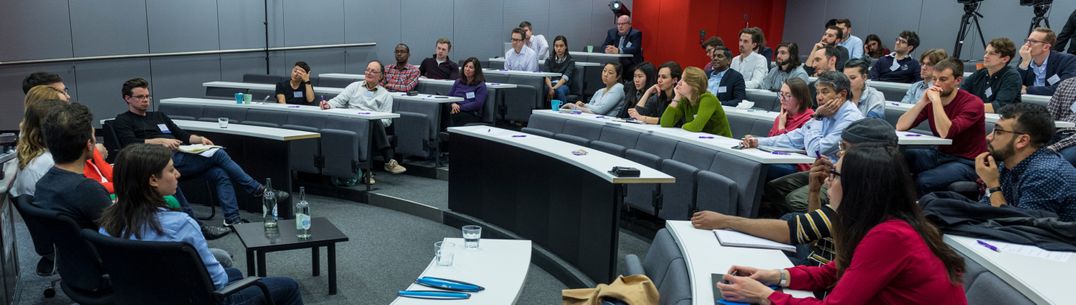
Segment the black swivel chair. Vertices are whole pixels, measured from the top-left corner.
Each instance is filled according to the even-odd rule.
[[[51,238],[45,233],[48,228],[44,228],[40,222],[34,221],[33,217],[28,215],[25,211],[28,207],[32,207],[32,203],[34,198],[32,195],[21,195],[23,196],[13,197],[10,201],[15,203],[15,207],[24,220],[24,222],[27,227],[34,245],[35,252],[43,258],[47,256],[54,260],[55,252]],[[43,295],[47,298],[55,297],[55,287],[59,279],[51,280],[49,286],[43,291]],[[55,266],[51,272],[51,274],[55,274]]]
[[[230,284],[220,289],[215,289],[212,281],[197,252],[191,245],[181,242],[141,241],[109,237],[89,229],[81,231],[82,237],[93,245],[103,261],[105,268],[111,276],[115,294],[114,298],[115,304],[220,304],[228,296],[252,285],[259,287],[269,304],[273,304],[268,288],[261,282],[259,277],[248,277]]]
[[[38,226],[27,226],[31,231],[38,230],[38,234],[30,234],[38,236],[47,236],[56,247],[56,265],[61,277],[61,288],[68,297],[79,304],[102,305],[112,304],[112,291],[107,275],[104,273],[97,255],[90,246],[79,235],[80,227],[74,220],[56,211],[46,210],[32,204],[22,205],[19,210],[27,224],[34,223]]]

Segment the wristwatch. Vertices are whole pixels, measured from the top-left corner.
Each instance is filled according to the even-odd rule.
[[[788,287],[789,280],[787,276],[786,275],[786,270],[779,270],[780,276],[779,284],[778,282],[779,287]]]

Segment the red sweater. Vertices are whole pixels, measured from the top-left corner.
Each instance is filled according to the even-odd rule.
[[[980,98],[962,89],[954,89],[959,91],[956,96],[948,105],[943,106],[946,116],[951,120],[952,124],[946,137],[943,137],[953,141],[952,145],[943,145],[937,147],[940,152],[969,159],[974,159],[981,153],[986,151],[985,128],[985,115],[984,104]],[[940,137],[934,123],[932,107],[928,106],[920,112],[912,126],[916,126],[926,119],[934,135]]]
[[[114,194],[113,175],[113,169],[111,164],[107,163],[99,152],[94,148],[92,159],[87,159],[84,169],[84,176],[91,180],[101,183],[110,194]]]
[[[819,267],[799,266],[787,269],[790,273],[790,288],[798,290],[824,290],[836,282],[831,293],[822,300],[812,298],[796,299],[781,292],[772,293],[769,299],[774,305],[793,304],[917,304],[945,305],[952,304],[967,305],[962,284],[953,284],[949,281],[946,269],[941,260],[934,255],[919,234],[906,222],[899,220],[888,220],[872,228],[864,237],[854,252],[851,264],[838,280],[834,261]]]

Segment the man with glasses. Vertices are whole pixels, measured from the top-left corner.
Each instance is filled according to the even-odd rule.
[[[836,212],[828,203],[824,186],[827,180],[840,179],[830,159],[823,157],[816,160],[810,170],[790,175],[789,182],[794,181],[799,186],[793,194],[798,193],[803,194],[808,207],[806,214],[798,213],[785,214],[781,219],[755,219],[726,215],[711,211],[696,212],[691,219],[693,226],[700,229],[731,229],[782,243],[792,243],[798,245],[798,250],[795,256],[789,255],[795,265],[821,265],[827,263],[834,258],[831,224],[835,220]],[[841,133],[839,157],[847,149],[855,145],[868,144],[897,146],[897,138],[893,126],[881,119],[867,118],[852,123]]]
[[[141,77],[125,81],[121,90],[122,97],[128,106],[128,111],[117,115],[111,123],[121,147],[138,143],[161,145],[174,151],[172,159],[177,170],[185,175],[200,176],[212,183],[223,213],[225,226],[250,222],[239,216],[238,204],[233,184],[237,184],[242,190],[259,199],[264,193],[264,186],[251,177],[237,164],[232,160],[226,150],[221,149],[207,157],[202,155],[179,152],[179,146],[195,144],[214,145],[212,141],[206,137],[190,133],[178,126],[164,113],[150,110],[150,105],[152,98],[148,89],[149,83]],[[202,232],[209,240],[228,234],[228,229],[202,224]],[[194,217],[193,213],[182,191],[177,190],[176,197],[184,211]],[[289,193],[278,190],[276,195],[281,199],[289,198]]]
[[[394,56],[397,63],[387,66],[383,86],[387,89],[394,92],[408,92],[414,90],[418,83],[420,72],[418,67],[408,63],[410,54],[408,45],[399,42],[394,49]]]
[[[634,66],[643,61],[642,40],[643,34],[639,31],[631,26],[631,17],[627,15],[621,15],[616,18],[616,27],[607,31],[607,35],[603,43],[604,53],[609,54],[630,54],[634,56],[620,59],[620,62],[623,67],[622,71],[634,71]]]
[[[992,113],[1004,106],[1021,102],[1021,77],[1017,69],[1008,65],[1015,54],[1015,47],[1012,41],[1003,37],[991,40],[986,47],[983,58],[984,69],[980,69],[965,79],[960,87],[977,96],[985,102],[985,112]]]
[[[913,104],[921,100],[926,90],[933,86],[934,68],[934,64],[946,59],[948,56],[944,49],[932,49],[923,53],[919,58],[920,68],[920,76],[921,80],[914,83],[909,87],[900,103]]]
[[[1021,58],[1019,65],[1020,72],[1023,76],[1023,88],[1022,93],[1036,95],[1052,95],[1060,82],[1076,75],[1076,56],[1051,50],[1052,45],[1056,42],[1056,36],[1050,28],[1039,27],[1032,31],[1019,51]]]
[[[22,86],[22,90],[24,94],[27,94],[30,89],[39,85],[45,85],[53,88],[60,92],[70,100],[70,97],[68,89],[65,85],[61,76],[57,74],[48,72],[34,72],[23,79]]]
[[[813,119],[799,128],[781,135],[770,137],[756,138],[750,135],[745,135],[741,144],[746,148],[753,148],[763,146],[801,150],[805,151],[806,155],[817,158],[824,156],[832,160],[837,160],[841,134],[850,123],[864,119],[863,113],[849,99],[851,95],[850,81],[842,72],[830,71],[820,75],[814,85],[817,91],[816,98],[818,105]],[[779,181],[790,175],[795,175],[796,168],[789,164],[767,166],[767,183],[765,193],[767,197],[763,205],[762,215],[779,216],[789,212],[806,212],[806,205],[797,205],[791,202],[786,202],[784,196],[788,191],[801,187],[807,183],[802,183],[794,187],[782,187],[783,183]]]
[[[393,96],[387,89],[379,85],[385,73],[385,69],[381,62],[375,59],[369,61],[366,67],[363,80],[352,83],[345,87],[340,94],[328,101],[322,101],[320,105],[322,109],[339,108],[347,108],[367,111],[392,113]],[[392,145],[388,138],[388,134],[392,132],[392,120],[388,119],[370,120],[371,124],[374,146],[381,154],[385,162],[384,170],[393,174],[405,173],[406,169],[395,160]],[[373,173],[365,171],[362,178],[365,184],[375,184]]]
[[[963,63],[953,57],[934,64],[934,84],[915,105],[899,118],[895,128],[900,131],[906,131],[927,120],[934,136],[952,140],[952,144],[932,148],[905,148],[905,155],[908,161],[910,170],[917,175],[916,180],[918,190],[920,195],[935,191],[946,190],[951,183],[959,181],[976,181],[973,159],[986,150],[985,135],[985,114],[982,100],[958,87],[962,79]]]
[[[871,68],[870,74],[870,78],[877,81],[881,81],[907,83],[913,83],[920,80],[920,65],[915,59],[911,57],[911,53],[918,47],[920,42],[917,33],[910,31],[904,31],[899,34],[894,46],[894,52],[878,59]]]
[[[538,64],[537,55],[533,49],[524,46],[524,38],[525,34],[522,28],[514,28],[511,33],[511,42],[512,48],[506,51],[505,58],[504,69],[510,71],[523,71],[538,72]]]
[[[1076,221],[1076,170],[1057,153],[1045,147],[1053,136],[1054,122],[1046,108],[1040,105],[1022,103],[1007,106],[998,110],[1001,117],[996,123],[992,133],[987,136],[989,152],[980,153],[975,160],[975,170],[979,178],[986,184],[987,194],[982,201],[996,207],[1007,205],[1025,209],[1049,211],[1057,214],[1059,221]]]

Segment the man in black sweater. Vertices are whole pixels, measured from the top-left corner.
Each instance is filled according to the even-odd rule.
[[[165,113],[149,111],[150,97],[147,81],[137,78],[126,81],[123,85],[122,95],[128,106],[128,111],[117,115],[113,123],[120,145],[125,146],[136,143],[141,143],[161,145],[176,151],[183,144],[194,144],[215,145],[212,141],[205,137],[189,133],[176,125]],[[219,149],[207,157],[202,155],[178,152],[174,153],[172,158],[176,168],[185,175],[199,175],[213,183],[225,218],[224,226],[249,222],[239,216],[237,199],[232,183],[236,183],[245,191],[255,197],[261,197],[265,187],[253,179],[238,165],[232,160],[226,151]],[[191,214],[188,202],[181,192],[177,190],[176,197],[186,213]],[[289,197],[288,193],[277,190],[276,197],[283,200]]]

